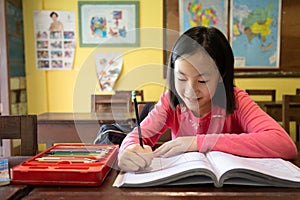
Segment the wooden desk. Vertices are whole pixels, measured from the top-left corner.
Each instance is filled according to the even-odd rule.
[[[29,192],[32,189],[29,186],[25,185],[7,185],[5,186],[1,186],[0,189],[0,199],[3,200],[14,200],[21,199],[21,197],[26,196]]]
[[[7,199],[12,200],[16,199],[21,199],[21,197],[26,196],[32,188],[31,186],[23,185],[7,185],[5,186],[0,186],[0,199],[3,200]],[[8,159],[9,163],[9,168],[11,168],[32,157],[30,156],[15,156],[11,157],[4,157]]]
[[[38,144],[46,144],[46,148],[50,147],[55,143],[93,143],[102,124],[109,124],[117,122],[120,123],[131,123],[133,114],[129,113],[119,113],[115,114],[109,113],[44,113],[38,116]]]
[[[54,199],[76,200],[91,199],[105,199],[114,200],[127,199],[131,200],[135,199],[142,200],[154,200],[189,199],[200,199],[200,198],[213,200],[222,199],[240,200],[247,199],[270,199],[275,200],[300,199],[300,188],[287,188],[265,187],[239,186],[229,186],[227,185],[222,188],[216,188],[211,184],[192,185],[184,186],[162,187],[140,188],[119,188],[111,187],[118,173],[117,170],[112,169],[108,176],[102,185],[98,187],[74,187],[52,186],[37,186],[24,198],[25,200]],[[300,167],[300,155],[296,163]]]
[[[267,113],[273,118],[277,121],[282,121],[282,102],[264,102],[266,103],[261,103],[259,104],[266,112]],[[300,111],[300,104],[291,104],[291,109],[295,110],[294,111],[293,113],[296,115],[299,115]]]
[[[139,188],[119,188],[111,187],[119,171],[112,169],[102,185],[98,187],[83,187],[61,186],[43,186],[9,185],[0,187],[0,199],[21,199],[22,196],[26,200],[38,200],[42,199],[46,200],[51,199],[77,200],[92,199],[105,199],[114,200],[127,199],[132,200],[136,199],[141,200],[152,200],[191,199],[199,199],[202,197],[203,199],[218,200],[228,199],[233,200],[253,199],[257,200],[264,199],[281,200],[300,199],[300,188],[288,188],[266,187],[238,186],[234,186],[226,185],[221,188],[216,188],[211,184],[165,187]],[[300,153],[297,160],[293,162],[298,166],[300,166]],[[299,143],[295,144],[299,147]]]

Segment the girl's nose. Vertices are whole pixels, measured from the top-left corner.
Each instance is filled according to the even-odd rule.
[[[187,83],[185,90],[187,95],[188,94],[190,96],[196,96],[197,92],[198,92],[198,88],[196,83],[194,82],[196,81],[189,81],[188,85]]]

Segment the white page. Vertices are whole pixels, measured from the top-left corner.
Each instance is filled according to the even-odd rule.
[[[296,166],[289,162],[282,159],[276,158],[249,158],[236,156],[222,152],[208,152],[207,157],[213,165],[218,167],[215,169],[218,180],[222,174],[229,170],[239,168],[247,169],[270,175],[279,178],[293,181],[300,182],[300,169]]]
[[[150,167],[146,170],[138,172],[128,172],[123,175],[124,181],[129,184],[139,184],[152,181],[166,177],[185,171],[197,168],[204,168],[210,170],[212,170],[211,166],[204,154],[196,152],[192,152],[179,155],[168,158],[154,158]],[[115,182],[119,182],[123,180],[117,178]],[[121,183],[114,183],[114,186],[117,186]]]

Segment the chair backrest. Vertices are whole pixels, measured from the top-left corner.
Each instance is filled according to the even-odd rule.
[[[274,89],[246,89],[245,91],[251,96],[255,95],[256,96],[266,96],[270,97],[271,100],[269,101],[275,102],[276,98],[276,90]]]
[[[7,116],[0,116],[0,139],[20,139],[21,141],[21,147],[20,145],[21,150],[20,152],[21,156],[31,156],[36,155],[38,151],[37,136],[37,115],[9,115]]]
[[[131,91],[116,91],[115,94],[92,94],[91,99],[91,111],[94,112],[104,113],[119,112],[123,113],[127,112],[131,112],[133,109],[131,97]]]
[[[144,99],[144,94],[143,90],[135,90],[136,97],[140,97],[140,101],[142,101],[143,103]]]
[[[300,95],[300,88],[296,88],[296,95]]]
[[[282,98],[282,119],[283,127],[289,134],[290,130],[289,121],[296,121],[296,124],[299,125],[300,121],[300,113],[293,111],[289,108],[295,104],[300,105],[300,95],[283,95]]]
[[[115,94],[92,94],[91,97],[91,111],[94,112],[114,112],[112,111],[121,112],[131,112],[133,111],[132,98],[132,91],[121,90],[117,90],[116,92],[115,90]],[[138,103],[140,102],[144,102],[144,94],[143,90],[135,90],[135,92],[137,99]]]

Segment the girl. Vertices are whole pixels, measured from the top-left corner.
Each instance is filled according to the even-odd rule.
[[[268,115],[242,90],[234,86],[234,59],[232,50],[226,38],[217,28],[207,27],[192,27],[179,37],[173,48],[168,68],[168,90],[162,96],[154,108],[142,122],[141,127],[143,138],[143,148],[139,144],[137,129],[133,130],[123,141],[118,158],[120,169],[124,171],[134,171],[141,170],[150,165],[153,157],[168,157],[190,151],[206,152],[211,151],[220,151],[246,157],[276,157],[286,159],[294,159],[297,155],[297,150],[294,143],[282,127]],[[151,148],[168,127],[172,132],[172,140],[165,143],[153,152]]]

